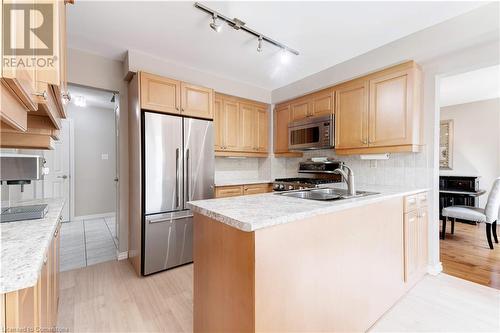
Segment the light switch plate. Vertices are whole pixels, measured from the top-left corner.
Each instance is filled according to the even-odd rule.
[[[105,153],[101,154],[101,159],[104,160],[108,160],[109,159],[109,155],[107,154],[103,154]]]

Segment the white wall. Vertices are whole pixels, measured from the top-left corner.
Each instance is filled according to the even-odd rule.
[[[129,50],[124,63],[125,71],[131,72],[144,71],[203,86],[211,88],[218,92],[231,95],[267,103],[271,103],[271,91],[241,81],[237,81],[233,79],[225,78],[213,73],[205,72],[182,65],[135,50]]]
[[[118,243],[118,248],[120,252],[128,251],[128,143],[128,93],[127,84],[123,79],[123,62],[112,60],[83,51],[72,49],[68,49],[68,81],[71,83],[107,90],[119,92],[120,99],[119,124],[119,149],[118,153],[119,173],[119,211],[117,214],[119,226]]]
[[[453,170],[441,170],[439,175],[476,176],[480,176],[480,188],[484,189],[489,191],[493,183],[494,179],[500,176],[500,98],[450,106],[441,108],[441,120],[448,120],[452,119],[454,124],[453,145]],[[479,198],[481,208],[486,204],[487,194]]]
[[[74,184],[74,213],[76,217],[90,215],[112,213],[116,212],[116,185],[114,181],[116,173],[115,134],[115,114],[113,108],[101,108],[89,106],[79,107],[71,103],[68,107],[68,118],[73,120],[74,135],[73,140],[74,172],[73,176]],[[103,159],[103,154],[107,155],[107,159]]]

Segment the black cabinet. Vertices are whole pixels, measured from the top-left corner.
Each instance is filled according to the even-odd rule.
[[[440,219],[445,219],[441,214],[442,208],[455,205],[461,205],[474,207],[477,206],[478,201],[477,197],[485,193],[479,189],[479,177],[444,176],[440,176],[440,192],[439,196],[440,208]],[[472,223],[468,221],[457,219],[459,221],[470,223]]]

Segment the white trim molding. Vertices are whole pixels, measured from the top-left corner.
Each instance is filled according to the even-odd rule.
[[[123,252],[119,252],[119,250],[117,250],[117,259],[118,261],[127,259],[128,257],[128,251]]]
[[[432,265],[428,265],[427,270],[427,272],[431,275],[435,276],[440,274],[443,270],[442,263],[440,262],[436,263],[438,264]]]
[[[108,212],[110,213],[95,214],[78,216],[74,216],[73,220],[71,221],[86,220],[95,219],[111,217],[115,217],[117,213],[113,212]]]

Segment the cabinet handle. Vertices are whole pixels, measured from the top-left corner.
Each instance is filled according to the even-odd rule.
[[[65,92],[61,92],[61,96],[62,100],[66,102],[67,103],[69,103],[71,100],[71,95],[69,91]]]
[[[45,265],[46,264],[48,259],[47,255],[44,256],[43,264]]]
[[[176,107],[176,110],[179,111],[179,107]]]
[[[181,108],[181,112],[184,112],[185,111],[184,108]]]
[[[40,93],[35,93],[35,96],[41,97],[45,100],[49,99],[48,98],[48,95],[46,91],[44,91]]]

